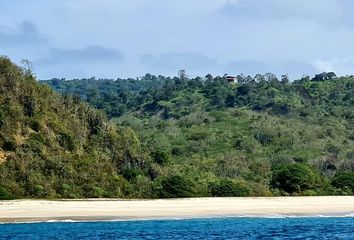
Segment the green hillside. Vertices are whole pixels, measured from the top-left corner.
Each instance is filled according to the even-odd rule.
[[[83,103],[77,97],[63,96],[55,93],[48,87],[37,83],[30,70],[23,69],[11,63],[9,59],[1,57],[0,62],[0,199],[29,197],[34,198],[69,198],[92,197],[130,197],[134,192],[128,181],[123,176],[123,171],[131,166],[148,169],[149,163],[149,158],[143,149],[135,132],[127,128],[119,128],[108,122],[102,113]]]
[[[188,78],[184,71],[180,71],[179,76],[172,78],[147,74],[140,80],[130,80],[131,88],[124,87],[128,80],[119,79],[115,81],[92,79],[84,84],[79,80],[69,81],[43,82],[66,94],[75,94],[92,105],[101,108],[121,127],[130,127],[137,132],[144,146],[157,167],[153,181],[153,191],[146,196],[170,197],[183,196],[195,196],[302,195],[353,194],[354,182],[354,78],[348,77],[337,78],[334,73],[324,73],[316,75],[313,79],[306,77],[290,83],[285,75],[280,80],[273,74],[258,75],[254,77],[239,75],[236,83],[228,83],[224,77]],[[136,184],[146,181],[146,176],[138,169],[131,169],[127,177],[131,183]],[[119,108],[125,109],[118,114],[112,116],[111,112]],[[93,91],[95,98],[90,97]],[[110,88],[104,89],[108,84]]]

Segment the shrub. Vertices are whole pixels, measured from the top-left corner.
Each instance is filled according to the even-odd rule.
[[[33,192],[34,196],[37,197],[44,197],[46,194],[46,192],[43,186],[39,184],[35,185]]]
[[[169,162],[170,156],[170,155],[167,151],[161,150],[157,150],[152,153],[152,156],[155,162],[161,165],[165,165]]]
[[[272,184],[274,188],[279,188],[279,189],[291,194],[298,193],[302,194],[303,191],[310,190],[315,190],[319,185],[320,176],[309,166],[304,164],[285,164],[274,170],[273,173]]]
[[[241,181],[235,181],[225,178],[227,179],[222,179],[219,183],[215,183],[211,185],[209,189],[212,196],[219,197],[237,197],[246,196],[250,195],[251,191],[251,189],[247,186],[245,182]]]
[[[236,150],[244,151],[248,153],[253,153],[255,150],[254,144],[255,145],[254,141],[246,136],[237,136],[235,142],[234,146]]]
[[[179,156],[183,154],[183,148],[180,146],[176,146],[172,148],[172,154],[176,156]]]
[[[345,191],[348,190],[350,190],[353,194],[354,192],[354,173],[352,172],[340,172],[336,174],[332,182],[332,184],[334,187],[339,188]]]
[[[144,173],[141,169],[133,168],[127,168],[122,171],[122,174],[124,178],[125,178],[129,181],[131,181],[135,179],[140,175],[144,175]]]
[[[29,123],[28,123],[31,129],[37,132],[39,132],[41,129],[41,124],[39,120],[35,119],[30,119]]]
[[[0,200],[11,200],[15,198],[14,195],[4,188],[0,187]]]
[[[188,138],[188,140],[195,141],[201,141],[206,139],[209,135],[207,132],[203,131],[196,131],[192,132]]]
[[[15,151],[16,149],[16,143],[14,141],[10,140],[6,140],[3,144],[3,147],[2,148],[6,151]]]
[[[260,143],[264,146],[266,146],[272,144],[274,140],[274,134],[276,133],[269,131],[271,130],[265,129],[261,129],[257,131],[254,136],[257,140]]]
[[[1,110],[0,108],[0,128],[4,125],[5,119],[5,115]]]
[[[162,189],[160,191],[160,197],[165,198],[175,198],[173,197],[180,198],[193,197],[195,193],[193,182],[188,179],[182,176],[176,175],[172,176],[169,176],[162,179],[161,184]]]
[[[70,151],[76,150],[75,149],[75,144],[74,139],[70,134],[66,133],[62,133],[64,132],[60,133],[59,134],[59,142],[62,147]]]
[[[67,198],[73,198],[71,194],[72,190],[71,186],[67,184],[63,183],[59,189],[58,189],[62,197]]]

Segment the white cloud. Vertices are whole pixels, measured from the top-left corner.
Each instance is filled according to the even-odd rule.
[[[345,11],[345,5],[343,0],[269,0],[265,1],[255,0],[241,0],[237,1],[227,1],[222,9],[223,13],[231,14],[238,16],[250,18],[255,18],[282,19],[286,18],[305,19],[322,22],[324,21],[329,22],[335,22],[344,17]]]
[[[353,74],[354,74],[354,55],[350,57],[340,58],[336,58],[336,57],[325,60],[318,60],[313,62],[313,66],[320,72],[328,72],[332,71],[340,75]]]
[[[344,6],[341,0],[289,0],[285,1],[283,0],[273,0],[274,13],[279,17],[285,17],[306,18],[321,21],[337,21],[343,16],[344,12]]]
[[[142,75],[144,71],[173,75],[179,66],[191,66],[191,72],[201,75],[210,72],[221,75],[232,65],[232,69],[239,71],[238,64],[246,70],[252,72],[260,72],[257,68],[274,70],[291,69],[286,71],[298,72],[298,76],[313,71],[312,65],[319,69],[339,69],[351,71],[349,63],[345,63],[346,56],[354,56],[354,48],[352,44],[354,40],[354,18],[350,12],[354,7],[354,2],[346,0],[176,0],[45,0],[13,0],[9,1],[0,1],[0,23],[8,27],[5,35],[3,29],[0,29],[0,43],[1,36],[18,36],[17,45],[11,40],[2,45],[1,51],[16,59],[25,57],[35,62],[49,54],[53,53],[52,49],[84,50],[89,46],[99,46],[105,49],[119,49],[125,57],[119,64],[119,72],[116,64],[104,64],[94,73],[109,75],[114,78],[118,75],[122,77],[128,76],[132,77]],[[57,77],[59,72],[55,66],[51,67],[47,64],[35,67],[39,76],[48,78],[54,69]],[[71,73],[93,72],[95,66],[89,67],[73,62]],[[45,44],[37,44],[20,34],[21,31],[46,39]],[[20,23],[30,18],[33,25],[21,30]],[[142,55],[151,55],[150,61],[140,61]],[[70,70],[62,66],[63,75]]]

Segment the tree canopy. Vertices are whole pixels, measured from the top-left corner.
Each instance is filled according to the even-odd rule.
[[[0,198],[18,198],[22,197],[45,198],[111,197],[136,198],[226,196],[316,195],[327,194],[353,194],[352,177],[354,170],[354,77],[338,77],[330,72],[313,78],[307,77],[291,82],[286,74],[279,79],[272,73],[258,74],[254,77],[238,75],[236,83],[229,83],[224,76],[191,77],[184,71],[180,71],[176,77],[155,76],[151,74],[135,79],[55,79],[37,82],[31,70],[16,66],[7,58],[0,59]]]

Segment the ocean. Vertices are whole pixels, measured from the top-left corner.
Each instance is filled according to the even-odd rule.
[[[153,240],[174,239],[280,239],[354,239],[354,218],[340,218],[322,217],[302,218],[229,218],[207,219],[155,220],[131,221],[84,222],[68,222],[22,223],[0,224],[0,239],[19,239],[23,240],[28,239],[149,239]]]

